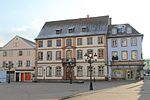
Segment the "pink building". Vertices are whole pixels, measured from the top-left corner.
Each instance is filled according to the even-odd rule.
[[[7,74],[10,73],[11,82],[12,81],[18,81],[16,82],[23,81],[32,81],[35,71],[34,72],[35,64],[35,43],[26,39],[23,38],[19,36],[15,36],[12,40],[8,42],[5,46],[0,49],[0,70],[7,70]],[[9,66],[10,67],[11,67],[10,71],[8,70],[8,63],[12,63],[13,65],[13,66]]]

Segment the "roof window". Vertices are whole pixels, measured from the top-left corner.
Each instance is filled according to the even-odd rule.
[[[61,34],[62,30],[63,29],[57,29],[56,32],[56,34]]]
[[[76,30],[75,29],[74,27],[70,27],[69,29],[68,27],[68,33],[72,33]]]
[[[86,26],[82,26],[82,32],[87,32],[88,31],[88,27]]]

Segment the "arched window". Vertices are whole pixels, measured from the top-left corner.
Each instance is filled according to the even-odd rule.
[[[104,76],[104,66],[98,66],[98,75],[99,77]]]
[[[83,66],[77,66],[77,77],[82,77],[83,75]]]
[[[67,50],[66,52],[66,56],[67,60],[68,58],[72,58],[72,51],[71,50]]]
[[[46,68],[46,76],[48,77],[52,77],[52,66],[51,68],[50,66]]]

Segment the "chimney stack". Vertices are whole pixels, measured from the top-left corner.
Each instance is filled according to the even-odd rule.
[[[89,15],[87,15],[87,18],[89,18]]]

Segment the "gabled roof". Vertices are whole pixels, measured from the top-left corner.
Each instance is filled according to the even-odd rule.
[[[101,16],[99,17],[82,18],[76,19],[64,20],[56,21],[46,22],[40,32],[36,38],[37,39],[55,38],[61,37],[65,37],[80,36],[88,35],[101,34],[107,33],[108,24],[109,18],[109,16]],[[71,27],[74,27],[74,32],[72,33],[68,33],[68,29]],[[82,28],[83,26],[88,28],[88,32],[82,32]],[[57,29],[62,29],[62,30],[61,34],[56,34],[56,30],[59,30]]]
[[[117,24],[109,25],[108,30],[108,37],[116,37],[129,36],[143,36],[143,34],[139,33],[136,29],[129,24],[128,23],[126,24]],[[112,33],[112,29],[116,29],[117,30],[117,34],[110,34]],[[131,33],[127,33],[127,28],[129,28],[130,27],[132,32]],[[120,30],[122,31],[119,31]]]
[[[12,40],[10,40],[7,44],[2,47],[3,48],[4,48],[9,45],[11,45],[9,44],[17,38],[20,38],[22,40],[28,45],[32,48],[35,48],[35,43],[31,41],[19,36],[15,36]]]
[[[28,39],[22,38],[21,36],[20,38],[22,38],[22,40],[24,40],[26,43],[29,44],[30,46],[35,47],[35,43],[33,41],[27,40]],[[19,36],[18,36],[19,37]]]

